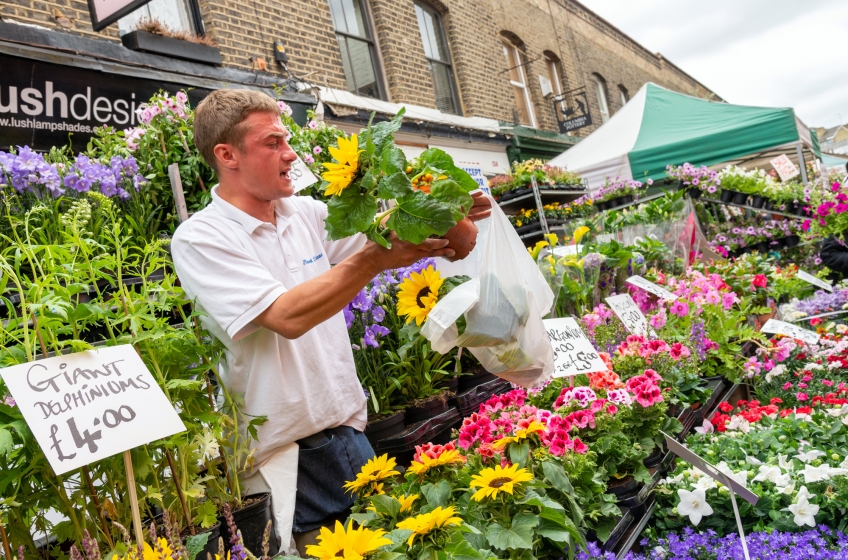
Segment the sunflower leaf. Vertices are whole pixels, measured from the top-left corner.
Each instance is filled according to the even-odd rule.
[[[431,148],[426,150],[419,156],[419,160],[434,167],[444,170],[452,178],[467,192],[471,192],[479,188],[477,182],[466,172],[455,165],[452,157],[442,150],[437,148]]]
[[[526,465],[529,455],[530,449],[529,442],[525,442],[522,444],[514,443],[509,445],[509,453],[511,462],[518,465],[522,468]]]
[[[500,550],[515,549],[531,549],[533,544],[533,529],[539,522],[539,518],[533,514],[525,513],[519,513],[513,517],[511,527],[506,528],[496,523],[489,525],[486,532],[486,536],[489,543],[494,547]]]
[[[185,544],[188,557],[189,560],[194,560],[199,553],[203,550],[211,533],[209,532],[204,532],[199,534],[189,536],[186,540]]]
[[[546,480],[556,489],[565,494],[569,495],[574,493],[574,490],[567,476],[563,467],[550,461],[546,461],[542,463],[542,469]]]
[[[382,493],[381,495],[372,496],[370,500],[376,511],[380,514],[389,517],[395,517],[400,512],[401,504],[397,499]]]
[[[400,239],[415,244],[419,244],[432,235],[443,235],[456,224],[451,207],[420,191],[415,191],[410,194],[397,199],[397,209],[391,216],[386,226],[394,230]]]
[[[376,149],[376,153],[382,153],[393,141],[393,134],[401,128],[402,118],[405,112],[405,106],[389,121],[385,121],[369,127],[371,131],[370,137],[374,144]]]
[[[399,198],[411,194],[413,190],[411,182],[405,172],[399,171],[385,177],[380,181],[378,191],[378,196],[383,199],[388,200]]]
[[[396,147],[392,147],[382,152],[380,168],[386,176],[400,172],[405,172],[407,165],[406,157],[403,151]]]
[[[446,480],[441,480],[436,484],[426,484],[421,487],[421,491],[427,500],[428,504],[432,507],[446,506],[451,496],[451,488],[450,483]]]
[[[325,223],[329,238],[336,240],[351,236],[360,231],[366,231],[373,222],[377,211],[377,198],[368,193],[360,193],[353,189],[347,189],[348,193],[343,191],[341,195],[332,197],[327,204],[328,208],[328,213]]]
[[[451,206],[454,214],[454,219],[458,221],[465,217],[473,204],[473,199],[463,187],[455,181],[450,179],[446,179],[433,182],[430,196]]]

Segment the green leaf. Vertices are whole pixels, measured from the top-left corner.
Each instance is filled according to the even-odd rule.
[[[523,513],[518,513],[512,520],[512,524],[510,528],[505,528],[495,522],[487,528],[486,535],[488,542],[494,547],[500,550],[515,549],[531,549],[533,544],[533,529],[539,522],[539,518],[533,514]]]
[[[385,536],[391,540],[393,544],[399,544],[406,543],[411,535],[413,534],[413,531],[405,529],[395,529]]]
[[[400,239],[416,244],[419,244],[432,235],[443,235],[456,224],[451,208],[447,205],[420,191],[414,191],[413,193],[397,199],[397,210],[392,213],[386,225],[395,232]]]
[[[391,175],[397,173],[404,173],[407,166],[406,158],[404,152],[395,146],[384,151],[381,158],[381,169],[385,175]]]
[[[456,166],[451,156],[442,150],[435,148],[431,148],[426,150],[419,156],[419,160],[425,163],[443,170],[461,186],[467,192],[471,192],[479,188],[478,184],[468,173]]]
[[[188,560],[194,560],[206,545],[206,544],[210,535],[209,531],[195,535],[191,535],[186,539],[185,544],[188,556]]]
[[[393,134],[400,129],[402,122],[402,117],[406,111],[404,106],[390,121],[382,122],[370,127],[371,131],[369,136],[375,147],[375,153],[381,153],[386,149],[388,144],[393,142]]]
[[[421,490],[427,500],[428,504],[433,508],[441,506],[443,507],[447,505],[451,495],[451,488],[450,483],[446,480],[441,480],[436,484],[426,484],[421,487]]]
[[[206,529],[211,527],[217,523],[217,508],[215,504],[212,500],[206,500],[197,506],[196,510],[196,514],[193,521],[202,528]]]
[[[372,225],[366,232],[366,235],[369,239],[385,248],[389,249],[391,248],[391,244],[386,237],[382,233],[378,231],[376,225]]]
[[[371,497],[370,500],[376,511],[380,514],[389,517],[395,517],[400,512],[401,504],[398,500],[388,495],[383,494]]]
[[[387,176],[380,181],[378,191],[378,196],[383,199],[389,200],[399,198],[411,194],[413,190],[411,182],[405,172],[401,171]]]
[[[327,204],[328,210],[328,215],[325,221],[327,231],[330,239],[336,240],[351,236],[359,232],[366,231],[373,222],[378,209],[377,198],[368,193],[362,194],[351,188],[344,191],[341,195],[332,197]]]
[[[448,179],[446,180],[437,181],[432,184],[430,196],[451,206],[454,212],[454,218],[458,221],[465,217],[470,210],[473,204],[473,199],[464,188],[459,185],[455,180]]]
[[[452,533],[450,542],[445,547],[445,552],[449,553],[451,558],[457,560],[478,560],[484,558],[463,536],[462,533]]]
[[[542,463],[542,469],[546,480],[556,489],[565,494],[570,495],[574,493],[574,490],[562,466],[551,461],[546,461]]]
[[[524,468],[529,457],[529,453],[530,449],[529,442],[526,441],[522,444],[513,443],[509,445],[509,453],[511,462],[520,466],[518,467]]]
[[[9,454],[14,448],[14,444],[12,435],[10,431],[6,429],[0,429],[0,455],[5,456]]]

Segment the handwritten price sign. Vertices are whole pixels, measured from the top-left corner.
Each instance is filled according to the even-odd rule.
[[[814,344],[820,341],[820,336],[814,332],[786,322],[773,319],[769,319],[761,328],[761,332],[766,333],[785,335],[802,341],[806,343]]]
[[[298,156],[296,160],[292,164],[289,174],[291,180],[294,187],[294,191],[298,192],[316,183],[319,179],[312,172],[302,159]]]
[[[810,274],[800,269],[797,273],[798,278],[818,287],[822,288],[830,292],[833,292],[833,286],[829,283]]]
[[[671,301],[678,299],[678,296],[662,287],[652,282],[651,282],[640,276],[634,275],[627,279],[626,282],[630,284],[638,287],[646,291],[655,295],[662,300]]]
[[[770,163],[779,175],[782,181],[786,181],[800,174],[800,170],[795,165],[787,156],[786,154],[781,154],[781,155],[771,160]]]
[[[606,302],[622,322],[627,330],[632,333],[643,336],[656,336],[655,331],[649,326],[646,318],[633,299],[629,294],[622,294],[606,298]]]
[[[595,372],[606,371],[607,367],[574,318],[566,318],[548,319],[543,321],[554,351],[554,357],[555,363],[553,377],[564,377]]]
[[[56,474],[61,474],[121,452],[187,429],[131,344],[55,357],[1,369],[0,374]]]

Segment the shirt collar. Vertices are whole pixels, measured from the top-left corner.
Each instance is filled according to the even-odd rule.
[[[256,229],[266,223],[248,214],[242,210],[221,198],[218,194],[218,184],[211,189],[212,200],[211,204],[219,214],[240,224],[247,233],[253,234]],[[285,199],[279,199],[274,201],[275,211],[278,216],[290,217],[298,212],[297,206],[290,201]]]

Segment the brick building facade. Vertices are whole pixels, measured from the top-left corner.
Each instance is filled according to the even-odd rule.
[[[647,82],[699,97],[713,97],[714,93],[658,54],[652,53],[575,0],[285,0],[154,0],[192,3],[202,19],[203,29],[195,29],[217,42],[223,59],[223,67],[253,74],[263,82],[293,76],[313,84],[341,90],[350,88],[331,4],[341,11],[360,1],[365,32],[369,35],[381,98],[390,102],[436,108],[436,92],[416,13],[416,2],[438,14],[448,51],[449,71],[453,77],[458,114],[513,123],[521,117],[520,98],[527,101],[523,124],[546,131],[557,131],[554,103],[543,94],[543,82],[552,80],[553,94],[583,89],[594,125],[575,131],[583,137],[620,108],[625,100]],[[0,0],[0,17],[5,21],[34,24],[57,32],[121,43],[116,24],[98,33],[92,31],[86,0]],[[289,59],[287,67],[274,62],[273,41],[282,41]],[[511,70],[504,52],[504,41],[518,49],[521,63]],[[361,49],[348,60],[360,65],[367,52]],[[521,71],[524,89],[509,82]],[[599,88],[606,100],[606,112],[599,98]]]

